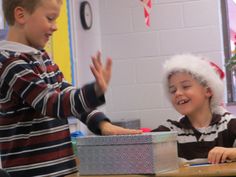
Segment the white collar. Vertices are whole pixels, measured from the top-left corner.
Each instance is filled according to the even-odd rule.
[[[40,52],[40,50],[38,50],[29,46],[16,42],[4,40],[0,41],[0,50],[7,50],[15,52],[24,53],[35,54],[39,54]]]

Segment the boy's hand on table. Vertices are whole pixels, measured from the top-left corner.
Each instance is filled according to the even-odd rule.
[[[100,124],[100,128],[102,136],[103,135],[121,135],[136,134],[141,134],[142,132],[142,130],[129,129],[114,125],[109,122],[105,121],[102,121]]]
[[[112,60],[111,58],[107,58],[106,64],[104,67],[101,61],[101,54],[100,52],[96,52],[98,53],[94,56],[92,56],[92,61],[93,65],[90,66],[90,68],[96,80],[95,87],[96,92],[97,96],[102,96],[100,95],[104,94],[108,87],[109,82],[111,78],[112,66]]]
[[[236,148],[231,148],[219,147],[215,147],[209,151],[208,155],[208,159],[209,163],[217,164],[220,163],[226,162],[228,160],[236,160]]]

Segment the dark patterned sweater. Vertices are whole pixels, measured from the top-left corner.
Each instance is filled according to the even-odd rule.
[[[0,44],[0,154],[2,163],[2,167],[8,171],[12,177],[48,176],[62,176],[73,173],[77,171],[72,148],[68,123],[66,118],[70,116],[76,117],[86,124],[91,131],[97,134],[101,134],[98,125],[101,120],[108,120],[104,114],[96,110],[96,107],[105,102],[104,96],[97,98],[94,88],[94,83],[89,84],[79,89],[74,87],[65,81],[63,75],[56,64],[55,65],[45,51],[40,51],[30,47],[17,43],[6,41],[1,41]]]

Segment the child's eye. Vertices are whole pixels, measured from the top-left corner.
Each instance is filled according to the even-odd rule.
[[[48,15],[47,19],[50,21],[53,21],[55,19],[53,17],[49,17]]]
[[[169,92],[170,94],[174,94],[176,92],[176,88],[169,88]]]
[[[185,89],[187,89],[191,87],[190,85],[186,85],[182,87]]]

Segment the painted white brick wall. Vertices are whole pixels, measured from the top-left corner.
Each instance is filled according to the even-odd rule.
[[[72,45],[72,49],[73,53],[72,53],[74,72],[73,74],[76,86],[80,87],[87,83],[92,82],[94,78],[90,70],[91,56],[95,54],[99,50],[101,50],[101,34],[100,29],[99,6],[99,1],[88,0],[92,6],[93,12],[93,27],[89,30],[83,30],[80,20],[80,3],[84,0],[71,0],[73,1],[68,1],[70,10],[70,21],[71,25],[70,27],[71,31]],[[77,125],[71,123],[71,131],[78,127],[82,132],[86,134],[90,132],[87,129],[82,122],[77,121]],[[69,121],[75,123],[75,120]]]
[[[139,118],[143,127],[155,128],[167,118],[175,119],[179,116],[174,110],[164,94],[162,87],[162,65],[164,60],[174,54],[186,52],[191,52],[208,56],[215,62],[223,67],[223,47],[221,25],[220,0],[153,0],[153,8],[151,14],[151,28],[146,27],[144,21],[143,9],[139,0],[103,0],[95,1],[89,0],[92,6],[94,19],[93,28],[88,31],[84,31],[81,27],[79,16],[79,5],[82,0],[74,0],[70,2],[72,6],[72,16],[73,44],[75,72],[76,85],[80,86],[94,79],[89,69],[90,60],[90,56],[100,49],[103,51],[103,58],[110,55],[113,59],[113,74],[109,90],[106,95],[107,103],[105,107],[106,113],[112,120],[129,119]],[[86,131],[85,127],[80,124],[80,129]]]
[[[164,94],[161,81],[162,74],[161,70],[163,61],[171,55],[186,52],[191,52],[204,55],[210,57],[219,65],[223,66],[223,49],[220,8],[220,0],[157,0],[153,1],[153,8],[151,14],[151,27],[147,28],[144,23],[143,8],[138,0],[99,0],[100,12],[101,36],[101,44],[103,55],[112,57],[114,62],[112,81],[108,92],[106,95],[107,99],[107,103],[106,107],[107,113],[112,120],[129,119],[140,118],[142,127],[156,128],[159,124],[163,123],[165,119],[169,118],[174,119],[178,117]]]
[[[69,2],[70,14],[70,20],[71,26],[70,26],[72,42],[73,60],[73,66],[75,69],[73,75],[74,73],[75,82],[76,86],[81,86],[95,79],[90,71],[89,65],[91,64],[91,56],[95,54],[98,50],[101,50],[101,37],[100,26],[99,9],[99,5],[98,1],[88,0],[90,3],[92,7],[93,11],[93,25],[91,29],[89,30],[84,30],[82,27],[80,20],[80,5],[83,0],[75,0],[71,1],[67,1]]]

